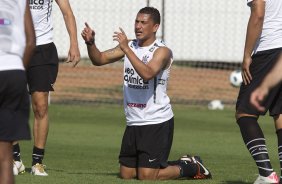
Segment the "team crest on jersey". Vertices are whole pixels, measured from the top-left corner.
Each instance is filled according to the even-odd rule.
[[[148,55],[144,55],[142,59],[142,62],[146,64],[148,63],[149,56]]]

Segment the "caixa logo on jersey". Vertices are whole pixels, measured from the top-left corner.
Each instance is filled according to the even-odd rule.
[[[44,3],[46,0],[30,0],[29,3],[31,9],[33,9],[42,10],[43,8]],[[48,0],[48,1],[52,2],[54,0]]]
[[[141,86],[149,84],[148,83],[148,81],[144,81],[139,75],[135,75],[135,70],[131,68],[125,68],[124,75],[124,81],[125,81],[130,84]]]

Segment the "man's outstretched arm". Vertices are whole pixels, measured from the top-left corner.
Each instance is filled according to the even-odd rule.
[[[124,53],[120,48],[119,46],[116,47],[102,52],[96,47],[95,40],[95,31],[89,27],[88,23],[85,23],[85,27],[82,32],[81,35],[87,45],[88,54],[91,61],[93,65],[99,66],[104,65],[118,61],[124,57]]]

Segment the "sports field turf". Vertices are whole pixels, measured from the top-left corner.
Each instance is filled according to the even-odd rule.
[[[22,158],[27,168],[27,172],[16,177],[16,184],[99,184],[140,183],[140,181],[134,180],[125,181],[118,178],[118,169],[119,171],[118,157],[121,140],[125,125],[123,110],[121,106],[84,106],[50,105],[50,128],[46,151],[46,155],[44,162],[47,166],[48,177],[43,177],[33,176],[28,173],[30,169],[32,146],[32,141],[25,141],[21,142],[21,146]],[[232,109],[220,111],[211,111],[204,108],[193,108],[174,106],[175,120],[175,129],[174,140],[170,157],[171,160],[179,158],[183,154],[187,153],[201,156],[205,165],[209,168],[213,175],[213,180],[188,180],[159,181],[154,183],[172,183],[239,184],[248,184],[253,183],[257,176],[257,170],[254,163],[243,144],[238,127],[234,119],[234,113]],[[275,130],[272,122],[269,117],[261,118],[261,125],[265,133],[272,163],[276,171],[279,172]],[[153,182],[141,182],[144,183],[151,183]]]

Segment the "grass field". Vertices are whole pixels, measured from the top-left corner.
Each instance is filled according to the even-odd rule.
[[[125,181],[118,178],[118,169],[119,171],[118,157],[121,140],[125,126],[123,110],[121,106],[80,106],[50,105],[50,128],[44,162],[47,165],[48,177],[40,177],[32,176],[27,172],[16,177],[16,183],[21,184],[100,184],[139,183],[141,181],[133,180]],[[204,108],[193,108],[174,106],[175,120],[175,129],[174,140],[170,157],[172,161],[180,156],[187,153],[201,156],[205,164],[211,171],[214,179],[210,180],[195,181],[189,180],[160,181],[155,183],[179,183],[222,184],[246,184],[253,183],[257,176],[257,170],[254,163],[243,144],[232,110],[216,111],[210,111]],[[272,122],[270,118],[265,117],[261,119],[261,125],[265,133],[267,139],[267,143],[274,168],[277,172],[279,171],[275,130]],[[30,172],[31,155],[32,149],[32,141],[23,141],[21,145],[22,158],[27,168]]]

